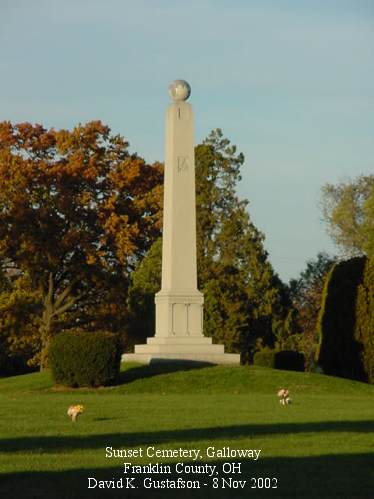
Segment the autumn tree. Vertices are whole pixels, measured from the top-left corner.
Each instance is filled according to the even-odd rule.
[[[43,358],[47,350],[49,339],[60,322],[76,312],[75,325],[82,323],[82,310],[92,319],[92,311],[99,309],[104,302],[111,306],[107,299],[114,290],[125,302],[129,276],[136,263],[159,234],[160,224],[159,212],[162,175],[159,165],[148,165],[142,158],[128,153],[128,143],[118,135],[112,135],[109,128],[97,120],[71,130],[48,130],[41,126],[24,123],[16,125],[6,122],[0,123],[0,259],[11,269],[29,277],[33,289],[41,298],[40,333]]]
[[[324,219],[327,223],[329,233],[334,241],[345,257],[350,257],[364,255],[374,258],[374,175],[366,176],[362,175],[353,180],[343,181],[336,185],[330,184],[326,184],[322,190],[322,210]]]
[[[0,372],[7,374],[17,374],[21,372],[25,372],[29,367],[35,365],[32,360],[37,358],[41,348],[39,331],[40,325],[40,316],[42,308],[42,304],[39,293],[31,288],[29,279],[23,275],[17,275],[8,280],[8,285],[0,291]]]

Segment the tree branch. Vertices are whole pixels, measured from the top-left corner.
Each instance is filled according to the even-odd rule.
[[[79,294],[78,296],[72,297],[63,305],[59,308],[56,308],[53,313],[51,317],[55,317],[61,314],[70,308],[85,295],[83,294]]]

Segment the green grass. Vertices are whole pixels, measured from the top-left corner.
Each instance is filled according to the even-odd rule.
[[[148,367],[130,364],[122,371],[120,386],[98,389],[54,390],[48,372],[0,379],[0,497],[69,499],[85,497],[132,498],[195,497],[214,498],[269,497],[324,498],[374,498],[374,386],[321,375],[298,373],[254,367],[232,367],[220,366],[189,369],[185,365]],[[242,449],[261,449],[261,456],[257,461],[242,459],[205,459],[192,464],[210,463],[221,467],[224,461],[241,461],[243,474],[225,476],[248,481],[244,489],[212,489],[210,479],[197,475],[186,477],[191,480],[199,479],[209,484],[197,490],[123,489],[87,490],[88,476],[106,480],[123,477],[123,461],[131,461],[135,464],[147,464],[151,459],[104,458],[106,446],[121,448],[198,449],[204,453],[207,447]],[[250,477],[277,477],[279,488],[268,490],[251,489]],[[75,425],[66,416],[67,407],[74,403],[82,403],[86,410]],[[291,406],[280,406],[275,393],[281,387],[288,387],[294,400]],[[172,465],[181,459],[165,458],[158,461]],[[180,475],[152,477],[158,479],[174,478]]]

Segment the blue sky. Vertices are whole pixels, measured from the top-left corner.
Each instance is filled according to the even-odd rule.
[[[164,112],[168,102],[167,89],[169,82],[177,78],[187,79],[192,87],[191,101],[195,112],[197,143],[218,126],[246,157],[239,193],[250,200],[249,211],[255,224],[266,235],[266,246],[275,269],[285,281],[296,276],[319,251],[336,252],[325,230],[318,206],[322,184],[374,172],[374,0],[191,0],[187,2],[163,0],[0,0],[0,119],[37,122],[47,126],[71,128],[79,122],[100,119],[129,140],[132,149],[150,161],[164,160]]]

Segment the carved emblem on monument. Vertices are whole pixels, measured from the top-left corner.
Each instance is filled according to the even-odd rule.
[[[178,172],[187,171],[188,171],[189,167],[189,160],[188,156],[178,156],[177,159],[177,168]]]

